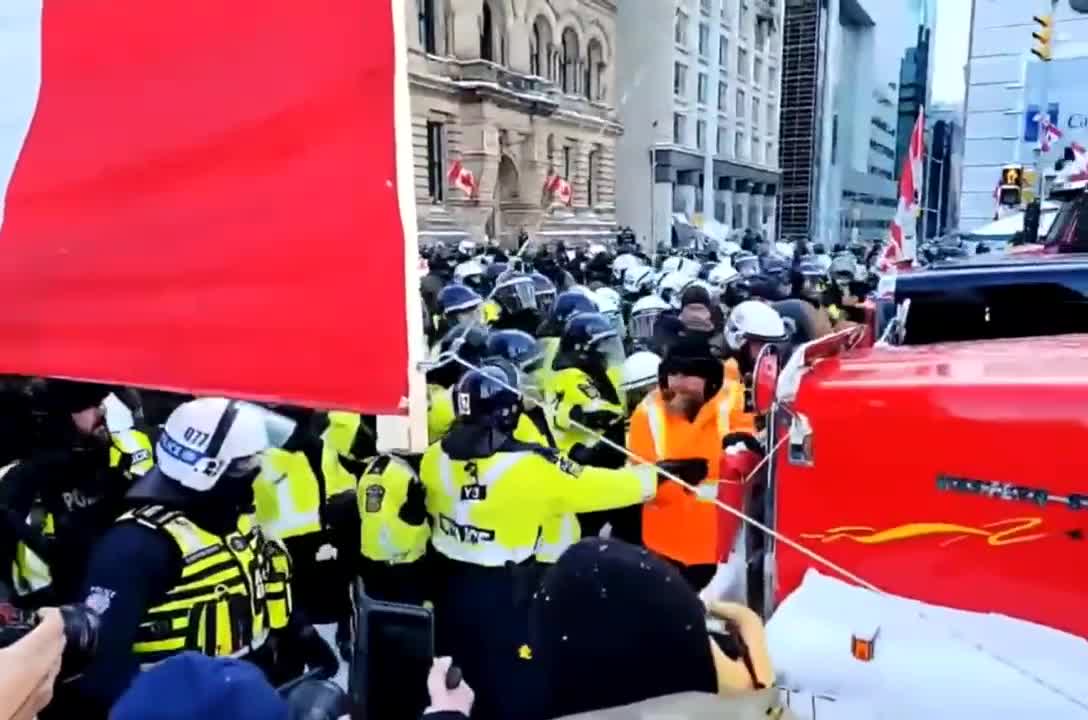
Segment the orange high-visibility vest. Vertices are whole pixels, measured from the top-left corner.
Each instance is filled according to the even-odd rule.
[[[713,501],[717,498],[723,437],[731,431],[751,430],[751,425],[745,422],[743,385],[727,379],[721,391],[704,404],[693,422],[669,412],[659,390],[655,390],[643,400],[632,416],[628,445],[631,452],[648,461],[702,458],[708,462],[709,476],[694,493],[671,481],[662,482],[655,498],[643,506],[643,541],[648,549],[686,565],[720,563],[724,552],[719,539],[719,511]]]

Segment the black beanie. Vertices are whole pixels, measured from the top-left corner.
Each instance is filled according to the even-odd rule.
[[[706,288],[698,285],[691,285],[682,292],[680,301],[682,307],[694,304],[700,304],[709,308],[712,304],[712,298]]]
[[[111,387],[104,385],[77,381],[58,379],[49,379],[44,388],[44,404],[46,410],[57,413],[74,413],[99,406],[111,392]]]
[[[711,346],[707,335],[698,333],[683,334],[668,348],[659,367],[659,384],[663,390],[667,385],[667,376],[671,374],[680,374],[701,377],[706,380],[707,399],[714,396],[724,385],[724,366],[722,360],[716,356]]]
[[[717,678],[706,625],[706,614],[702,602],[675,568],[648,550],[610,539],[588,538],[570,547],[545,576],[532,602],[530,633],[534,670],[539,673],[543,718],[552,718],[624,705],[664,695],[688,691],[717,692]]]

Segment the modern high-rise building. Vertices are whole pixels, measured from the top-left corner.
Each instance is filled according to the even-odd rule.
[[[630,226],[648,247],[663,242],[693,226],[708,227],[713,219],[720,230],[750,228],[774,235],[775,204],[779,179],[778,163],[783,4],[781,0],[623,0],[618,3],[617,60],[618,107],[624,127],[616,158],[618,222]]]
[[[971,231],[993,220],[995,209],[994,190],[1000,178],[1002,164],[1016,162],[1031,168],[1037,160],[1038,126],[1034,119],[1042,106],[1044,87],[1051,120],[1064,135],[1041,160],[1043,169],[1051,168],[1071,141],[1088,146],[1088,19],[1088,15],[1075,12],[1067,0],[1057,3],[1052,46],[1053,61],[1040,63],[1030,52],[1034,44],[1032,33],[1039,28],[1032,20],[1043,9],[1036,3],[1013,0],[976,0],[973,8],[965,106],[965,154],[960,197],[961,205],[960,230]]]
[[[872,242],[884,239],[897,207],[901,123],[908,137],[919,107],[927,101],[929,84],[933,0],[793,0],[785,6],[783,95],[781,231],[783,235],[811,237],[828,244],[853,240]],[[899,84],[904,75],[911,82],[906,93]]]
[[[535,0],[513,3],[508,0],[405,0],[408,15],[409,75],[415,153],[417,206],[421,241],[493,237],[512,247],[521,231],[550,239],[589,239],[614,236],[615,204],[614,160],[616,139],[622,131],[616,112],[616,0]],[[566,179],[574,189],[571,206],[555,206],[544,193],[545,180],[554,173]],[[446,174],[456,160],[475,175],[479,188],[475,198],[450,186]]]
[[[933,104],[927,111],[926,117],[927,129],[926,186],[922,219],[922,237],[935,238],[945,235],[957,228],[959,224],[959,188],[961,180],[964,145],[964,130],[960,106]]]

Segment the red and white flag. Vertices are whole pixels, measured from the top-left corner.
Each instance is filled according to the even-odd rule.
[[[554,173],[549,175],[545,182],[544,190],[545,196],[551,199],[551,203],[571,206],[573,198],[573,190],[569,182],[557,174]]]
[[[461,190],[469,197],[475,199],[478,195],[478,183],[473,173],[465,167],[460,160],[455,160],[448,171],[447,176],[450,185]]]
[[[888,271],[897,265],[912,262],[914,255],[914,236],[916,232],[916,222],[920,209],[923,175],[924,137],[924,109],[920,108],[917,120],[911,134],[908,155],[905,159],[899,182],[897,210],[889,229],[889,236],[877,261],[877,270]]]
[[[1069,147],[1071,148],[1074,158],[1072,165],[1063,175],[1066,182],[1072,182],[1088,180],[1088,150],[1083,146],[1076,142],[1072,142]]]
[[[1051,122],[1049,113],[1037,113],[1033,120],[1039,124],[1039,145],[1042,152],[1049,152],[1052,143],[1062,138],[1063,134],[1061,130]]]
[[[411,169],[398,173],[398,153],[411,144],[407,84],[396,63],[404,56],[402,0],[326,0],[313,8],[292,0],[82,1],[0,0],[0,353],[0,373],[59,376],[381,413],[397,413],[408,390],[408,270],[414,275],[415,251],[407,253],[403,220],[414,215]],[[403,219],[398,196],[406,193]]]

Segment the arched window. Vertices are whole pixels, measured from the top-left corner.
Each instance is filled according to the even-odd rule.
[[[561,40],[562,46],[561,52],[560,81],[561,88],[564,93],[572,94],[577,92],[577,67],[579,56],[578,40],[573,28],[568,28],[563,32]]]
[[[495,52],[493,28],[493,19],[490,4],[485,0],[482,2],[482,12],[480,28],[480,58],[486,60],[491,61],[495,61]]]
[[[534,20],[530,52],[531,56],[530,61],[533,74],[553,80],[554,76],[552,56],[552,30],[545,18],[541,16]]]
[[[541,33],[538,25],[535,23],[532,29],[532,34],[530,42],[530,73],[538,76],[542,76],[539,54],[541,46]]]
[[[437,50],[437,18],[435,10],[435,0],[418,0],[418,14],[420,41],[423,51],[434,54]]]
[[[588,155],[587,180],[587,206],[591,208],[595,207],[599,201],[598,195],[599,191],[598,174],[600,153],[598,148],[593,148]]]
[[[602,46],[598,40],[594,39],[589,44],[587,52],[587,59],[583,89],[586,98],[593,101],[603,100],[603,74],[604,66]]]

